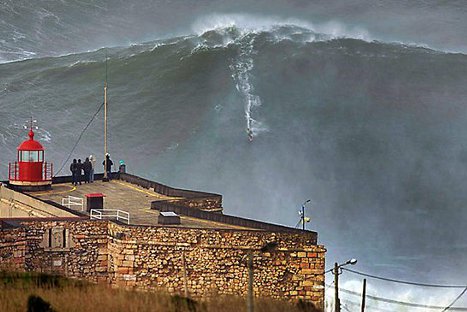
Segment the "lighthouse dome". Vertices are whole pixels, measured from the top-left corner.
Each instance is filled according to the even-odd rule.
[[[34,140],[34,133],[31,129],[28,134],[30,139],[23,142],[18,146],[17,150],[20,151],[43,151],[44,149],[42,145],[38,142]]]

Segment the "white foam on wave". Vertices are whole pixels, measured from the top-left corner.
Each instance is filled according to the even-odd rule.
[[[244,111],[246,122],[246,130],[249,135],[256,136],[261,133],[268,131],[268,127],[264,123],[259,121],[252,116],[257,108],[262,105],[261,99],[258,95],[254,94],[254,87],[250,80],[251,80],[251,72],[254,66],[253,57],[255,53],[253,43],[254,45],[254,37],[247,38],[246,36],[238,40],[243,43],[240,46],[239,54],[236,59],[235,58],[229,68],[232,70],[232,77],[236,84],[236,88],[241,94],[244,100]]]
[[[373,40],[369,32],[365,28],[355,26],[351,27],[337,21],[329,21],[325,23],[314,23],[295,18],[283,18],[272,16],[265,16],[246,14],[211,14],[202,17],[195,21],[192,26],[193,32],[199,35],[203,34],[209,31],[235,27],[244,35],[246,33],[254,33],[264,31],[269,31],[279,26],[296,26],[310,31],[316,33],[327,35],[330,39],[343,38],[350,38],[368,41]],[[314,40],[314,37],[310,36],[310,39]]]
[[[0,64],[17,62],[33,58],[37,55],[35,52],[24,50],[10,50],[0,49]],[[3,57],[1,56],[4,55]]]
[[[43,128],[39,128],[37,131],[40,137],[40,141],[51,142],[51,140],[52,136],[50,132]]]
[[[351,25],[335,20],[331,20],[319,23],[296,18],[286,18],[275,16],[269,16],[249,14],[228,14],[214,13],[199,17],[191,26],[191,30],[198,36],[210,31],[221,31],[225,29],[234,28],[243,36],[249,33],[257,33],[265,31],[272,32],[277,41],[286,40],[293,40],[289,35],[273,33],[276,28],[283,26],[288,26],[302,28],[310,33],[302,37],[301,42],[305,43],[309,42],[333,40],[334,39],[353,39],[362,40],[368,42],[376,42],[405,46],[411,48],[422,48],[441,53],[466,54],[464,50],[446,49],[438,47],[434,47],[426,43],[415,41],[402,41],[395,39],[386,40],[372,33],[367,29],[361,26]]]

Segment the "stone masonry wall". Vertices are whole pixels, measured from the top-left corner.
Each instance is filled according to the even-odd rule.
[[[313,245],[315,235],[279,232],[229,230],[195,229],[160,227],[128,227],[110,223],[109,254],[109,271],[112,282],[118,285],[132,286],[145,289],[165,288],[172,293],[184,293],[184,282],[183,255],[185,260],[187,290],[192,297],[205,297],[218,294],[246,296],[248,281],[248,274],[245,256],[251,251],[254,256],[254,291],[256,296],[284,299],[297,299],[301,298],[311,300],[322,307],[324,298],[324,285],[325,247]],[[261,253],[260,249],[268,242],[276,242],[277,246],[274,251]]]
[[[108,226],[107,222],[85,221],[30,221],[21,223],[25,228],[25,234],[27,242],[25,261],[25,269],[29,271],[56,273],[71,277],[82,278],[95,282],[107,280],[108,257],[107,250],[107,238]]]
[[[6,228],[0,227],[0,269],[17,270],[19,271],[24,270],[26,247],[25,231],[21,228]]]
[[[198,298],[216,295],[235,295],[246,296],[248,277],[246,254],[253,253],[254,276],[254,291],[256,296],[293,300],[301,298],[311,300],[322,308],[324,297],[324,247],[315,245],[315,233],[298,233],[239,230],[231,230],[160,227],[126,226],[104,221],[21,221],[22,228],[3,230],[0,240],[0,263],[13,263],[19,268],[30,271],[52,272],[72,277],[87,279],[94,282],[103,281],[119,286],[143,289],[164,289],[172,293],[184,294],[185,280],[190,297]],[[269,242],[278,243],[272,252],[261,252],[260,248]]]

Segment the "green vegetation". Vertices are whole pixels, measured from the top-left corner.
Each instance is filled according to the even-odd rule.
[[[172,296],[163,291],[147,292],[133,290],[115,289],[107,285],[95,284],[57,276],[37,273],[21,273],[0,271],[0,311],[8,311],[12,312],[19,311],[23,312],[28,311],[28,302],[30,311],[34,311],[29,306],[35,303],[50,305],[50,310],[44,309],[39,311],[73,312],[84,311],[141,312],[147,311],[156,312],[241,312],[246,311],[245,299],[231,296],[216,297],[206,301],[198,302],[178,296]],[[308,306],[268,299],[258,299],[255,303],[255,312],[292,312],[317,311]]]

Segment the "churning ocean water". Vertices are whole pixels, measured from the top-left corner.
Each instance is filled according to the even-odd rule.
[[[22,126],[31,116],[40,123],[36,136],[46,148],[46,158],[55,164],[56,171],[64,164],[60,175],[68,174],[66,159],[84,127],[102,104],[106,61],[109,90],[109,147],[113,160],[124,160],[130,172],[174,186],[223,193],[225,213],[293,226],[297,223],[299,206],[308,198],[307,214],[311,216],[310,229],[318,231],[320,242],[328,248],[327,265],[358,257],[357,270],[396,279],[451,285],[467,285],[467,191],[467,49],[463,29],[467,5],[456,1],[444,5],[428,1],[418,3],[348,2],[290,2],[252,3],[245,1],[236,3],[202,1],[198,3],[146,2],[43,1],[2,1],[0,20],[0,178],[7,179],[8,162],[15,159],[17,145],[28,136]],[[369,280],[369,294],[401,301],[443,306],[449,304],[463,289],[433,289],[400,286]],[[103,153],[103,119],[101,111],[83,136],[71,158]],[[436,311],[368,300],[368,311]],[[343,287],[360,292],[361,278],[346,271],[341,277]],[[345,308],[355,311],[358,297],[342,293]],[[458,306],[467,306],[467,300],[461,297]],[[248,141],[248,128],[252,131],[253,141]]]

